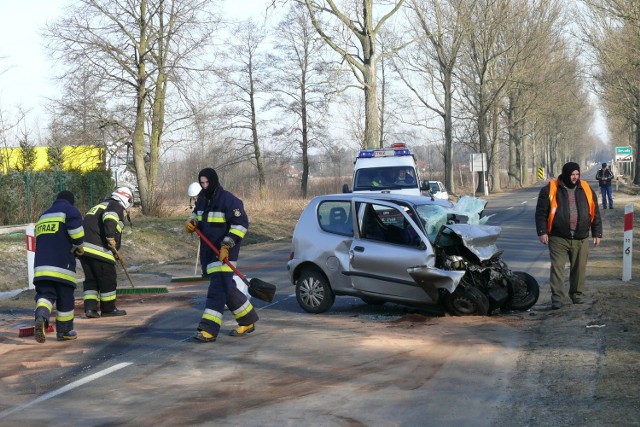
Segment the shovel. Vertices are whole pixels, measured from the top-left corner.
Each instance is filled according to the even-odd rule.
[[[276,290],[276,286],[256,278],[249,280],[227,259],[225,258],[223,262],[230,267],[235,274],[248,286],[248,290],[250,295],[258,299],[268,302],[272,302],[274,298]],[[199,228],[195,228],[195,232],[199,235],[203,242],[213,250],[216,255],[219,255],[219,251],[208,238],[206,238]]]

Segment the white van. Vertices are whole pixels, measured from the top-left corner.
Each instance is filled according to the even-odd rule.
[[[419,178],[415,157],[404,144],[395,144],[390,148],[360,150],[354,164],[354,171],[351,191],[347,183],[343,187],[343,192],[364,193],[393,193],[413,195],[421,195],[421,182]]]

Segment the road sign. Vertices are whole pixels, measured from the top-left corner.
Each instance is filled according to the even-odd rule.
[[[616,147],[615,150],[615,160],[618,162],[632,162],[633,160],[633,150],[631,146],[624,146],[622,147]]]

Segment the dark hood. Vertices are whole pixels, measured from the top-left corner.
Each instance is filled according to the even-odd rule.
[[[205,168],[200,171],[198,177],[199,181],[201,177],[205,177],[209,180],[209,185],[207,189],[203,189],[202,192],[206,198],[211,199],[214,194],[219,187],[219,183],[218,176],[216,172],[213,168]]]
[[[580,167],[577,163],[573,162],[567,162],[562,168],[562,173],[559,178],[563,182],[567,188],[572,189],[577,185],[577,181],[575,185],[571,181],[571,175],[575,170],[580,171]]]

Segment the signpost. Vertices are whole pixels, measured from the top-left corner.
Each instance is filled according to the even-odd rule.
[[[621,147],[616,147],[615,150],[615,161],[618,162],[633,162],[633,148],[630,146],[625,146]]]
[[[471,153],[471,165],[470,169],[472,173],[472,182],[474,194],[475,194],[475,172],[482,172],[483,179],[484,195],[487,196],[488,194],[488,185],[486,179],[486,172],[487,168],[486,155],[485,153]]]
[[[633,241],[633,231],[634,205],[632,204],[625,205],[624,224],[624,232],[623,255],[623,265],[622,280],[627,282],[631,280]]]

